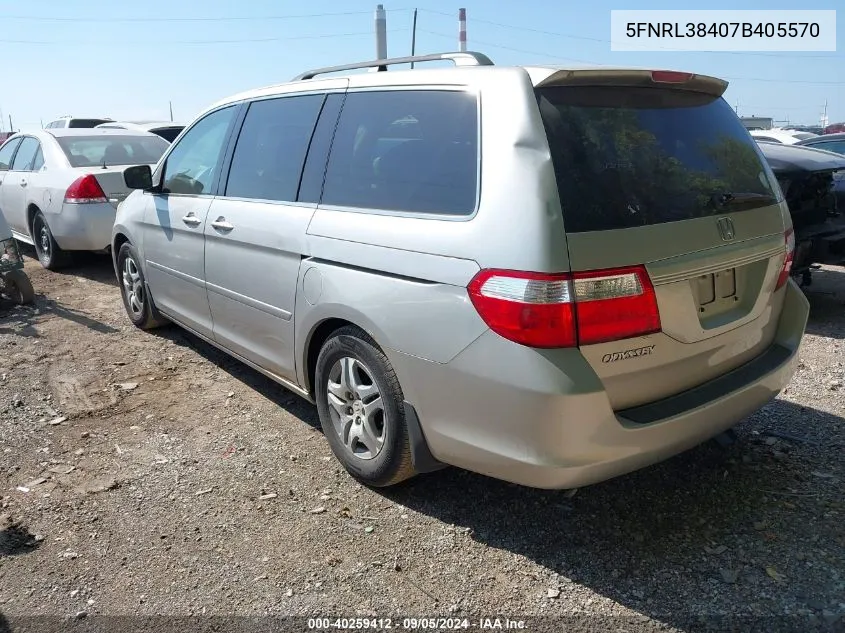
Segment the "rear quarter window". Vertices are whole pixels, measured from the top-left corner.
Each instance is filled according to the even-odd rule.
[[[395,90],[352,93],[347,95],[338,123],[327,167],[322,199],[323,204],[392,211],[467,216],[474,212],[477,197],[478,163],[477,104],[474,94],[458,91],[436,90]]]
[[[774,204],[777,200],[772,176],[757,147],[731,108],[723,99],[700,93],[675,89],[597,86],[593,87],[551,87],[538,89],[538,103],[549,141],[567,232],[603,231],[684,220]],[[725,194],[732,194],[735,200],[742,200],[742,208],[724,208]]]

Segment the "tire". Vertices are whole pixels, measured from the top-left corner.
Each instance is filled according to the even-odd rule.
[[[13,270],[3,274],[4,290],[3,292],[10,300],[19,305],[31,304],[34,300],[35,295],[33,286],[27,275],[21,270]]]
[[[158,313],[149,294],[138,253],[131,243],[126,242],[119,249],[117,259],[117,276],[125,309],[133,325],[144,330],[152,329],[164,325],[168,321]]]
[[[69,253],[61,249],[56,242],[48,225],[42,213],[39,210],[33,218],[31,234],[35,248],[39,261],[44,268],[50,270],[55,271],[68,266],[71,262],[71,257]]]
[[[396,375],[388,359],[369,336],[357,327],[348,326],[338,330],[325,342],[317,358],[315,372],[315,396],[322,428],[335,456],[352,476],[363,484],[374,487],[387,487],[408,479],[416,474],[413,466],[404,409],[404,397]],[[380,398],[381,406],[374,404]]]

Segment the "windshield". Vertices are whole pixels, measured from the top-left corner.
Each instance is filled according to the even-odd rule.
[[[769,205],[776,202],[774,179],[757,147],[729,105],[723,99],[709,95],[674,89],[599,86],[591,87],[553,87],[537,89],[540,110],[547,132],[568,233],[617,229],[684,220]]]
[[[146,164],[155,164],[168,147],[168,143],[159,137],[153,136],[78,136],[58,137],[57,140],[69,161],[72,167],[107,166]]]

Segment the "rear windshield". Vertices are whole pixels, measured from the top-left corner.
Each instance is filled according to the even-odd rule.
[[[538,102],[547,133],[561,199],[567,232],[610,230],[685,220],[770,205],[776,201],[773,179],[757,147],[729,105],[722,99],[699,93],[674,89],[596,86],[538,88]]]
[[[106,119],[70,119],[68,127],[71,128],[93,128],[100,124],[110,122]]]
[[[183,127],[168,127],[164,128],[156,128],[149,131],[161,137],[170,143],[172,143],[183,129]]]
[[[155,164],[169,146],[167,142],[157,136],[82,136],[60,137],[56,138],[72,167],[133,165],[138,164]]]

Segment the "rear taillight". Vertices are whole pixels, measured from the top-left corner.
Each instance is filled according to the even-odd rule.
[[[64,202],[78,204],[103,203],[108,201],[106,196],[102,188],[96,178],[92,175],[88,174],[79,178],[73,182],[67,190],[65,195]]]
[[[786,253],[781,271],[776,284],[775,291],[783,287],[789,279],[794,258],[795,242],[794,230],[790,228],[784,234],[786,246]]]
[[[659,331],[661,326],[654,288],[644,267],[639,267],[556,275],[502,270],[483,270],[468,285],[469,296],[479,314],[491,329],[509,340],[532,347],[545,348],[573,347],[629,338]]]
[[[575,273],[573,281],[575,292],[579,346],[623,339],[658,332],[661,328],[659,312],[654,288],[644,267],[640,267],[581,273]]]
[[[476,275],[468,286],[469,295],[477,311],[491,329],[505,338],[524,345],[541,348],[571,347],[577,344],[574,307],[570,276],[499,270],[483,270]]]

